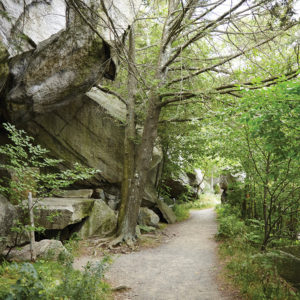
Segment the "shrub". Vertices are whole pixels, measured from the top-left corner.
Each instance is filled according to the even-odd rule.
[[[9,300],[18,300],[16,299],[29,300],[41,299],[46,300],[59,300],[64,299],[73,300],[101,300],[108,299],[110,290],[108,285],[102,281],[105,269],[110,261],[108,256],[101,261],[94,265],[88,264],[83,272],[78,271],[73,269],[71,264],[65,265],[60,263],[52,262],[40,261],[34,264],[28,263],[16,264],[18,263],[9,264],[5,263],[0,266],[0,299]]]
[[[39,145],[34,145],[34,138],[27,135],[25,131],[16,129],[16,127],[8,123],[4,123],[3,126],[8,132],[8,136],[12,143],[0,146],[0,156],[1,154],[5,157],[0,163],[0,167],[6,170],[10,173],[12,178],[4,178],[0,179],[0,193],[5,195],[23,211],[23,216],[15,224],[11,230],[16,233],[15,243],[18,244],[18,239],[24,232],[35,231],[42,231],[43,228],[36,226],[34,227],[28,226],[28,205],[24,201],[30,191],[35,198],[34,205],[38,205],[38,198],[45,197],[51,195],[52,190],[66,187],[77,181],[89,178],[100,171],[90,168],[86,168],[77,163],[74,164],[73,169],[69,169],[56,172],[49,172],[49,168],[53,170],[58,167],[62,160],[55,159],[48,157],[49,151]]]
[[[189,207],[185,204],[175,204],[173,208],[174,212],[176,216],[177,221],[180,221],[178,222],[185,220],[189,218]]]
[[[93,300],[103,299],[104,294],[109,293],[109,286],[100,280],[103,278],[104,272],[109,262],[109,258],[107,257],[102,260],[102,261],[95,264],[88,263],[82,274],[80,271],[74,271],[71,266],[67,267],[63,275],[64,279],[61,285],[60,284],[55,292],[55,296],[63,295],[67,297],[67,299]]]
[[[225,217],[219,220],[218,237],[226,238],[235,237],[239,235],[243,234],[246,232],[246,228],[244,222],[234,215],[233,215]]]
[[[257,220],[247,220],[246,223],[240,220],[240,212],[236,209],[227,204],[217,207],[219,225],[219,229],[217,234],[218,240],[222,241],[219,248],[219,253],[221,257],[226,257],[226,274],[231,282],[233,282],[248,299],[259,300],[267,300],[271,299],[278,300],[284,299],[291,300],[299,299],[300,294],[281,278],[280,278],[274,265],[262,255],[258,247],[263,236],[262,230],[263,226],[262,222]]]

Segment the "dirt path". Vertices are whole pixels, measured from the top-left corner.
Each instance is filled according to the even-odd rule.
[[[117,294],[115,299],[154,300],[209,300],[232,299],[221,295],[216,283],[217,264],[216,251],[216,244],[213,238],[217,227],[213,209],[208,209],[197,211],[191,211],[191,218],[187,221],[170,226],[167,231],[169,235],[177,235],[168,242],[154,248],[119,256],[107,272],[106,277],[113,286],[125,285],[131,288],[129,291]]]

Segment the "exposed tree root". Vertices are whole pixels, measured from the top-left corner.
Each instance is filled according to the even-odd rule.
[[[135,247],[136,239],[134,237],[130,236],[126,236],[125,234],[121,234],[109,243],[109,249],[113,249],[115,247],[123,243],[124,243],[132,250],[133,250],[137,247]]]
[[[109,244],[109,249],[113,249],[112,248],[117,246],[121,244],[123,242],[124,236],[125,235],[121,235],[112,240]]]
[[[111,289],[111,291],[116,292],[125,291],[131,289],[130,287],[123,285],[119,285],[121,286],[118,286],[114,288]]]

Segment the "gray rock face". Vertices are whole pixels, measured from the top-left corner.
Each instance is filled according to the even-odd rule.
[[[0,194],[0,247],[0,253],[2,253],[6,246],[12,244],[12,242],[14,235],[12,231],[11,232],[11,227],[13,226],[15,221],[17,218],[17,213],[16,209],[5,197]]]
[[[289,246],[281,247],[280,250],[282,251],[290,254],[300,259],[300,245],[291,245],[293,246]]]
[[[229,195],[233,190],[232,186],[238,183],[243,183],[246,177],[246,174],[244,173],[238,173],[234,174],[229,171],[231,170],[224,170],[224,172],[220,177],[220,181],[219,183],[220,187],[223,191],[222,192],[221,199],[222,203],[224,203],[228,201]]]
[[[102,24],[102,28],[101,33],[104,40],[111,44],[111,43],[117,39],[116,36],[117,35],[119,39],[124,33],[124,31],[133,21],[135,16],[139,10],[142,0],[124,0],[120,1],[116,0],[104,0],[103,3],[107,12],[109,17],[114,21],[114,30],[106,24],[110,24],[106,14],[103,13],[103,8],[100,13],[103,19]]]
[[[269,253],[266,255],[274,264],[277,268],[279,275],[283,277],[283,278],[297,287],[300,288],[300,258],[297,257],[291,254],[281,251],[277,252],[273,252]]]
[[[108,206],[113,210],[117,210],[118,206],[120,202],[120,198],[117,197],[117,196],[109,194],[106,194],[106,201]]]
[[[55,192],[54,195],[55,196],[63,198],[91,198],[92,194],[93,194],[93,190],[91,189],[81,189],[79,190],[60,190]]]
[[[36,45],[46,40],[54,34],[63,30],[79,19],[74,17],[74,13],[66,4],[65,0],[53,0],[41,1],[27,0],[24,2],[19,1],[1,0],[0,3],[2,13],[0,16],[0,36],[9,51],[10,55],[13,56],[29,50],[34,49]],[[121,38],[127,28],[133,21],[139,9],[141,2],[140,0],[125,0],[121,2],[116,0],[104,0],[100,6],[100,1],[90,0],[83,2],[88,6],[99,12],[101,16],[97,21],[98,29],[101,36],[107,43],[112,44],[117,38]],[[114,32],[112,26],[108,26],[109,22],[109,18],[113,19],[116,32]]]
[[[159,209],[163,215],[163,216],[169,224],[172,224],[176,222],[176,217],[172,209],[165,203],[160,199],[157,199],[157,205]]]
[[[24,2],[16,1],[1,0],[0,5],[5,13],[0,15],[0,37],[13,59],[9,63],[11,81],[4,98],[5,102],[3,113],[5,118],[15,122],[23,122],[30,119],[35,115],[48,112],[81,96],[86,92],[99,80],[104,77],[114,78],[116,70],[116,59],[111,53],[109,45],[113,45],[116,39],[120,39],[132,21],[139,8],[140,0],[120,2],[113,0],[103,1],[105,8],[101,6],[100,1],[91,0],[84,3],[94,10],[99,10],[100,14],[108,13],[108,17],[94,18],[90,15],[89,23],[101,30],[98,36],[75,11],[71,6],[66,6],[64,0],[35,1],[29,0]],[[107,26],[110,18],[116,21],[118,38],[113,32],[111,26]],[[87,10],[88,16],[91,11]]]
[[[117,218],[114,212],[111,208],[107,206],[103,200],[99,199],[95,200],[93,208],[88,218],[83,225],[79,232],[79,237],[86,238],[92,236],[97,236],[104,237],[112,234],[116,230],[117,222]]]
[[[65,247],[64,247],[60,241],[56,240],[43,240],[39,242],[35,242],[34,247],[37,259],[57,260],[60,254],[63,253],[64,255],[68,255],[69,254]],[[23,261],[29,261],[31,258],[30,250],[30,246],[29,244],[19,249],[13,249],[10,253],[7,259],[18,262]]]
[[[159,220],[159,216],[154,212],[148,208],[147,207],[143,207],[141,208],[140,209],[138,219],[138,224],[140,225],[144,225],[149,226],[158,227]]]
[[[169,189],[170,197],[175,199],[179,197],[181,194],[186,193],[188,192],[188,188],[187,184],[178,178],[179,179],[168,178],[164,183]]]
[[[203,184],[204,180],[203,177],[204,177],[200,169],[195,169],[193,172],[185,173],[184,172],[180,173],[178,177],[171,177],[167,179],[166,179],[165,183],[169,188],[170,197],[173,198],[178,199],[179,196],[183,194],[189,195],[192,198],[196,199],[202,190],[204,186]]]
[[[18,54],[21,52],[33,49],[35,45],[47,39],[52,35],[66,28],[66,3],[62,0],[51,0],[48,2],[37,2],[33,0],[28,0],[25,2],[17,1],[1,0],[0,2],[6,14],[0,16],[0,35],[8,50],[11,56]],[[28,38],[21,37],[20,32]]]
[[[106,96],[102,91],[93,90],[93,93],[88,93],[92,98],[85,96],[79,99],[74,99],[71,104],[60,108],[54,111],[50,114],[40,116],[28,123],[26,129],[36,138],[38,142],[51,151],[54,156],[63,159],[69,167],[76,161],[85,166],[92,167],[101,171],[101,173],[95,177],[95,185],[100,185],[103,180],[112,183],[121,182],[123,157],[123,152],[124,128],[121,123],[125,118],[125,105],[115,97]]]
[[[40,116],[27,123],[26,130],[36,137],[38,143],[50,150],[54,157],[62,158],[69,167],[76,161],[80,162],[82,165],[98,169],[102,172],[97,175],[89,183],[100,187],[104,181],[113,184],[120,184],[122,179],[124,140],[124,129],[123,122],[125,121],[126,111],[125,105],[118,98],[104,93],[99,90],[94,88],[83,97],[79,99],[75,100],[71,104],[56,110],[49,114]],[[157,176],[160,176],[160,163],[162,159],[162,150],[155,148],[147,183],[143,201],[143,205],[151,207],[155,206],[157,197],[155,186],[157,180]],[[111,202],[111,207],[115,209],[119,199],[114,199]],[[112,199],[106,199],[107,204]],[[116,193],[107,193],[116,195]]]
[[[73,198],[45,198],[40,201],[38,205],[35,213],[36,223],[40,226],[42,226],[47,229],[62,229],[71,224],[77,223],[89,215],[92,209],[95,199]]]
[[[0,92],[1,92],[7,80],[9,74],[9,70],[7,60],[9,55],[6,49],[0,39]]]
[[[197,169],[196,167],[193,172],[187,173],[187,175],[189,178],[189,184],[192,186],[200,186],[204,179],[204,175],[201,169]]]

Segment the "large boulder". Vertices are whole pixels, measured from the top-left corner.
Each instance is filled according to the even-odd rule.
[[[2,113],[6,119],[16,122],[23,122],[32,118],[36,115],[48,112],[81,96],[86,92],[97,82],[104,77],[114,79],[117,67],[117,60],[114,56],[111,47],[121,40],[128,27],[132,22],[139,8],[141,1],[137,0],[132,1],[128,0],[121,3],[115,0],[107,0],[103,1],[93,0],[86,1],[87,8],[85,16],[89,19],[88,23],[73,9],[72,4],[68,5],[62,0],[37,1],[29,0],[24,2],[16,1],[0,0],[1,11],[5,12],[0,14],[0,36],[2,41],[12,58],[9,62],[10,80],[2,99]],[[112,18],[117,27],[107,26]],[[103,17],[95,17],[94,11],[98,11]],[[90,27],[99,28],[98,35]]]
[[[73,162],[77,161],[85,166],[99,169],[101,172],[91,179],[86,181],[87,184],[99,187],[103,186],[104,190],[109,194],[114,195],[116,199],[110,201],[111,207],[117,208],[120,197],[120,186],[122,178],[124,143],[124,124],[126,117],[126,109],[125,104],[116,97],[104,93],[96,88],[95,87],[80,99],[73,100],[72,104],[60,108],[54,111],[50,114],[42,115],[27,123],[26,130],[36,137],[38,143],[50,150],[54,157],[62,158],[67,166],[71,167]],[[158,147],[154,147],[153,156],[146,186],[142,205],[151,207],[155,206],[157,194],[155,187],[160,174],[160,163],[162,159],[162,151]],[[111,188],[107,187],[107,183],[118,187],[118,191],[110,191]]]
[[[170,224],[172,224],[176,222],[176,217],[173,210],[164,202],[163,203],[162,199],[157,199],[157,206],[160,211],[162,214],[165,220]]]
[[[7,60],[9,55],[6,49],[0,39],[0,94],[6,82],[8,77],[9,71]]]
[[[189,186],[190,181],[189,178],[186,173],[182,172],[183,173],[180,173],[178,177],[174,178],[175,177],[171,177],[165,180],[164,184],[169,188],[170,197],[173,198],[177,199],[180,195],[187,193],[188,193],[190,184]]]
[[[292,245],[290,246],[285,246],[280,248],[281,251],[288,253],[300,259],[300,245]]]
[[[38,259],[57,260],[60,254],[66,255],[70,255],[66,249],[59,240],[49,240],[45,239],[34,243],[34,249],[36,256],[37,260]],[[7,259],[18,262],[23,261],[29,261],[31,258],[30,246],[29,244],[21,248],[11,250],[11,251],[8,256]]]
[[[229,169],[225,169],[224,171],[223,169],[223,174],[221,174],[219,182],[219,185],[222,190],[221,198],[221,202],[224,203],[228,201],[228,199],[232,197],[230,194],[235,193],[235,190],[237,190],[236,185],[243,183],[246,177],[245,173],[235,173],[231,170]]]
[[[280,276],[281,276],[286,280],[291,283],[298,288],[300,288],[300,258],[297,257],[289,253],[287,253],[283,251],[279,251],[275,252],[271,252],[266,254],[265,257],[272,261],[272,262],[276,267]]]
[[[14,225],[15,222],[18,218],[17,211],[15,207],[2,195],[0,193],[0,252],[1,254],[6,247],[6,246],[11,245],[13,242],[15,235],[11,230],[11,229]]]
[[[143,207],[141,208],[140,209],[138,219],[138,224],[140,225],[147,226],[158,227],[159,220],[160,220],[158,215],[147,207]]]
[[[94,204],[95,199],[73,198],[42,198],[39,202],[35,210],[35,215],[36,223],[46,229],[63,229],[69,225],[81,222],[85,218],[89,216]]]
[[[193,171],[185,173],[186,172],[182,172],[177,176],[176,177],[173,175],[166,179],[164,183],[169,189],[169,193],[171,198],[177,199],[184,194],[188,196],[190,197],[188,198],[196,199],[204,188],[204,176],[201,170],[199,169],[194,169]]]
[[[93,194],[93,190],[91,189],[81,189],[77,190],[58,190],[53,193],[53,195],[62,198],[91,198],[92,194]]]
[[[93,209],[84,223],[79,232],[79,237],[85,238],[93,236],[104,237],[113,234],[116,229],[117,223],[117,218],[114,212],[111,208],[107,206],[103,200],[97,199],[94,203]]]
[[[42,115],[27,123],[26,130],[32,134],[41,145],[50,150],[54,157],[58,157],[64,160],[64,163],[71,167],[73,162],[77,161],[85,166],[99,169],[101,172],[94,177],[92,184],[101,186],[102,182],[117,183],[121,182],[122,175],[124,130],[123,124],[126,114],[126,107],[118,98],[108,95],[96,89],[92,89],[87,95],[77,99],[73,99],[72,104],[62,107],[54,111],[50,114]]]
[[[243,183],[246,177],[246,174],[241,172],[239,173],[235,172],[235,173],[231,170],[229,169],[228,171],[227,169],[223,171],[223,174],[221,174],[219,181],[220,188],[224,190],[227,190],[230,186],[235,184],[236,183]]]

